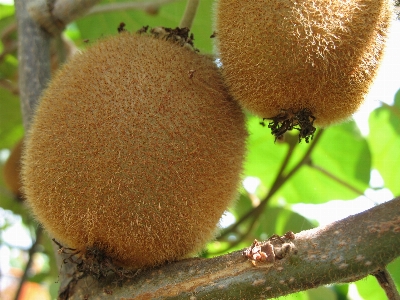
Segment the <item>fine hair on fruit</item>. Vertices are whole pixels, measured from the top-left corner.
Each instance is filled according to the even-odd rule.
[[[169,38],[154,38],[145,29],[141,34],[132,34],[124,30],[116,36],[104,38],[70,59],[53,78],[44,92],[37,107],[24,149],[22,174],[25,196],[35,217],[58,242],[83,253],[91,247],[97,247],[118,265],[130,268],[144,268],[179,259],[198,252],[214,237],[218,222],[224,211],[236,198],[241,176],[246,136],[243,113],[240,107],[229,95],[218,70],[213,60]]]
[[[217,0],[215,7],[216,46],[222,65],[222,73],[232,95],[245,109],[258,116],[272,121],[269,126],[278,135],[286,128],[300,130],[300,135],[316,131],[310,127],[301,133],[301,120],[306,121],[307,125],[313,124],[324,127],[347,120],[355,113],[363,102],[372,83],[382,58],[388,29],[392,16],[391,3],[387,0],[350,0],[326,1],[322,0],[302,1],[283,0],[261,1]],[[276,119],[289,120],[285,125]]]

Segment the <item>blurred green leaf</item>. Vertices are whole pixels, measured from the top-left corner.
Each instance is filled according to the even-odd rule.
[[[5,148],[12,148],[16,143],[23,135],[23,130],[21,113],[20,108],[19,97],[13,94],[6,89],[0,88],[0,128],[0,149]]]
[[[400,292],[400,257],[399,257],[396,259],[387,266],[387,269],[391,275],[396,285],[398,291],[399,290]]]
[[[13,16],[15,11],[14,5],[8,5],[0,4],[0,20],[10,16]]]
[[[259,238],[269,237],[274,234],[282,235],[289,231],[298,232],[316,227],[308,219],[299,214],[294,212],[289,209],[282,207],[268,207],[259,219],[257,225],[255,232],[253,229],[254,234],[255,234],[254,238],[261,239]]]
[[[398,132],[400,125],[400,116],[396,115],[395,111],[400,111],[400,92],[398,92],[396,96],[396,101],[393,108],[384,106],[377,109],[370,114],[369,121],[370,132],[368,139],[371,149],[373,157],[373,167],[377,169],[384,180],[385,186],[391,190],[393,194],[400,195],[400,184],[399,186],[400,176],[397,167],[399,166],[400,158],[400,136]]]
[[[335,199],[352,199],[362,194],[369,185],[371,162],[371,156],[367,141],[361,135],[354,122],[349,122],[341,125],[330,127],[323,132],[321,137],[311,155],[311,162],[310,166],[301,167],[299,171],[285,184],[279,192],[288,203],[324,203],[327,201]],[[293,161],[290,165],[290,168],[302,158],[309,145],[304,143],[296,148],[293,157]]]
[[[335,291],[337,298],[337,300],[346,300],[348,299],[347,294],[348,296],[349,284],[336,284],[330,287]]]
[[[311,300],[321,300],[319,299],[328,300],[337,300],[337,297],[335,292],[331,289],[327,287],[323,286],[317,288],[308,290],[307,292],[309,297],[308,299]]]
[[[38,273],[40,274],[36,274],[28,279],[30,280],[28,281],[32,282],[39,283],[39,284],[43,282],[48,278],[50,277],[49,273]]]
[[[117,28],[121,22],[125,22],[127,31],[133,32],[137,31],[143,26],[157,27],[161,26],[174,28],[178,26],[185,9],[187,1],[183,0],[167,4],[161,6],[156,16],[150,15],[143,11],[135,10],[117,11],[90,15],[79,19],[76,23],[81,32],[82,39],[87,39],[94,41],[105,36],[117,34]],[[209,0],[201,0],[200,4],[191,30],[195,39],[194,43],[196,48],[200,49],[200,51],[210,53],[212,50],[212,40],[210,36],[212,33],[212,5],[213,1]],[[120,0],[116,1],[111,0],[109,1],[103,1],[102,4],[124,2]]]
[[[241,193],[237,202],[236,202],[230,210],[230,212],[234,215],[237,220],[242,216],[249,211],[254,208],[250,199],[246,194],[242,193],[242,195]]]
[[[246,176],[252,176],[260,178],[265,186],[270,187],[278,172],[281,164],[288,150],[288,144],[274,143],[274,138],[270,133],[269,129],[260,125],[260,119],[251,115],[248,119],[247,126],[249,133],[247,144],[248,151],[244,167],[244,172]]]
[[[382,288],[379,285],[375,277],[370,275],[364,279],[360,280],[355,283],[359,294],[365,299],[387,299],[386,294]]]
[[[397,133],[400,137],[400,126],[398,126],[398,124],[400,117],[400,88],[395,95],[394,102],[394,104],[391,108],[390,106],[392,114],[390,116],[389,121],[391,124],[393,128]]]
[[[348,122],[340,125],[331,127],[325,131],[317,147],[312,154],[312,158],[313,164],[323,168],[347,183],[359,189],[364,190],[369,186],[371,166],[371,155],[367,141],[361,134],[355,122]]]
[[[276,200],[282,197],[289,203],[322,203],[334,199],[352,199],[362,194],[369,185],[371,162],[371,156],[367,141],[361,135],[354,122],[349,122],[341,125],[332,127],[324,131],[322,136],[312,153],[311,158],[313,167],[307,166],[302,166],[293,177],[288,180],[278,191],[274,199]],[[287,144],[275,143],[268,129],[259,125],[260,120],[254,117],[250,117],[248,124],[250,134],[248,142],[248,154],[245,166],[245,175],[259,177],[265,185],[270,186],[274,180],[288,150]],[[287,174],[303,157],[310,145],[303,142],[296,146],[285,172]]]
[[[280,297],[274,298],[276,300],[311,300],[308,295],[307,291],[303,291],[301,292],[295,293]]]

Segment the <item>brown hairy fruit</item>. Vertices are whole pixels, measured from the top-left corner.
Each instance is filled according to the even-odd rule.
[[[23,138],[13,148],[9,157],[4,165],[3,171],[4,181],[7,188],[19,199],[21,199],[21,181],[20,177],[21,167],[21,159],[23,143]]]
[[[117,36],[103,40],[72,58],[54,78],[40,100],[26,143],[23,159],[22,175],[25,195],[34,214],[53,237],[63,244],[83,252],[91,247],[97,247],[119,265],[134,268],[151,266],[178,259],[200,250],[213,235],[220,217],[226,208],[236,196],[245,148],[246,134],[242,109],[229,97],[217,68],[212,60],[175,43],[151,37],[145,34],[139,35],[122,32]],[[187,72],[194,69],[195,73],[190,79]]]
[[[219,0],[216,6],[216,20],[217,46],[222,64],[224,78],[234,98],[238,100],[242,106],[260,117],[273,120],[277,116],[284,114],[293,115],[304,115],[303,109],[311,112],[317,126],[325,126],[349,119],[362,103],[372,82],[381,59],[388,27],[391,19],[390,1],[386,0],[345,0],[329,1],[319,0],[245,1]],[[294,118],[289,123],[294,123],[289,128],[299,125],[298,119]],[[311,126],[314,121],[311,117],[306,124]]]

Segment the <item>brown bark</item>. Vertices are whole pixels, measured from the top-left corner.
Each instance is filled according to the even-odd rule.
[[[21,106],[25,129],[28,129],[35,106],[42,91],[48,82],[50,77],[50,36],[32,19],[27,11],[28,0],[16,0],[15,4],[18,29],[18,50],[19,72],[19,83]]]
[[[325,226],[301,232],[295,235],[293,242],[297,251],[293,251],[282,259],[276,260],[274,264],[257,262],[255,267],[240,251],[210,259],[200,259],[196,258],[184,260],[141,272],[133,278],[125,281],[120,288],[117,283],[117,278],[111,277],[105,280],[97,281],[90,277],[82,278],[69,291],[71,299],[110,299],[110,294],[119,299],[248,299],[277,297],[327,284],[342,282],[351,282],[384,269],[386,265],[400,255],[400,198],[395,199],[364,212]]]

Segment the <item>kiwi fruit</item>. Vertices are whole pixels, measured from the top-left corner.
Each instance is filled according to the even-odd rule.
[[[387,32],[391,17],[391,6],[388,0],[349,0],[326,1],[322,0],[302,1],[283,0],[261,1],[218,0],[216,7],[216,45],[222,65],[224,79],[232,95],[245,109],[262,118],[273,120],[269,127],[276,131],[277,135],[286,128],[291,129],[303,122],[309,125],[313,124],[324,127],[349,119],[363,102],[375,75],[382,56]]]
[[[235,197],[240,180],[245,147],[246,132],[243,113],[239,105],[231,99],[213,60],[177,43],[154,37],[149,34],[132,34],[124,31],[116,36],[103,39],[72,58],[54,77],[40,99],[24,148],[22,175],[25,195],[35,217],[57,241],[82,253],[93,246],[101,250],[117,264],[129,268],[144,268],[179,259],[198,252],[214,236],[220,216]]]
[[[21,161],[23,142],[23,137],[13,148],[10,155],[4,165],[3,172],[4,181],[6,186],[18,199],[22,199],[21,196],[21,181],[20,177],[21,167]]]

